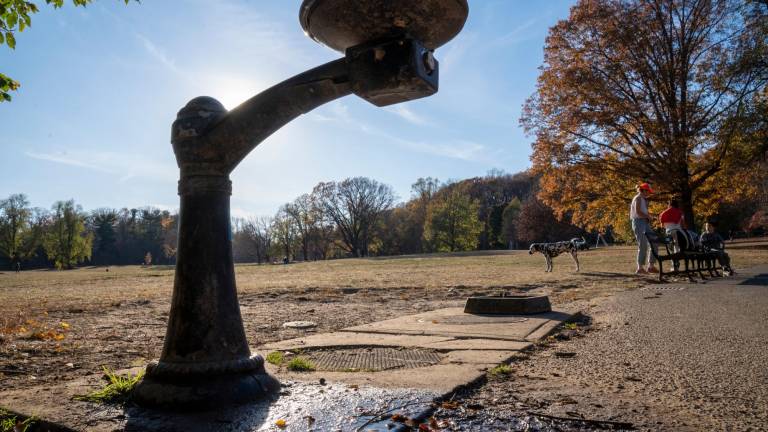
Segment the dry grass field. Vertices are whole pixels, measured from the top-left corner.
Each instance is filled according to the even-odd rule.
[[[578,304],[619,291],[633,289],[655,281],[654,277],[632,275],[635,249],[630,246],[585,251],[580,257],[582,271],[577,274],[569,256],[556,257],[554,273],[545,273],[544,257],[521,251],[510,251],[342,260],[281,265],[238,265],[236,269],[240,302],[249,342],[254,345],[304,334],[305,330],[284,329],[282,323],[293,320],[313,320],[319,326],[308,331],[322,332],[442,307],[461,305],[467,295],[536,290],[549,294],[554,305]],[[52,382],[98,372],[102,366],[121,368],[143,364],[159,355],[165,330],[173,282],[173,267],[129,267],[85,268],[69,271],[42,270],[0,273],[0,378],[5,388]],[[736,269],[768,262],[768,250],[759,248],[733,248],[731,253]]]

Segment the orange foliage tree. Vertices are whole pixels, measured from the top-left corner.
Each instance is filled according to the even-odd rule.
[[[535,94],[525,103],[521,124],[535,137],[532,159],[534,171],[542,175],[540,198],[561,216],[567,212],[575,223],[594,228],[626,221],[629,202],[639,181],[651,181],[660,198],[677,197],[688,220],[711,211],[724,192],[723,185],[738,186],[728,194],[749,193],[741,177],[750,173],[746,169],[765,153],[765,142],[759,143],[760,128],[766,126],[754,117],[768,78],[768,23],[768,2],[733,0],[581,0],[571,10],[570,17],[551,28],[546,41],[545,57]]]

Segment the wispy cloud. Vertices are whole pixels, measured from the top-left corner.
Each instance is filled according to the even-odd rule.
[[[117,176],[120,183],[124,183],[136,178],[164,181],[174,181],[177,177],[177,170],[175,166],[139,155],[113,152],[96,152],[84,150],[75,150],[64,152],[33,152],[29,151],[25,153],[28,157],[49,162],[81,168]]]
[[[179,72],[174,60],[167,56],[164,50],[160,48],[153,42],[147,37],[141,34],[136,34],[136,36],[142,43],[145,50],[156,60],[164,66],[170,70],[174,72]]]
[[[413,124],[423,126],[432,124],[426,118],[416,113],[406,106],[402,104],[395,105],[385,108],[385,110],[391,113],[395,114],[409,122]]]
[[[537,20],[535,19],[529,19],[529,20],[518,26],[511,31],[497,38],[493,42],[494,45],[511,45],[516,44],[536,36],[536,34],[527,30],[534,26]]]
[[[438,143],[426,141],[411,140],[395,136],[377,127],[355,118],[350,113],[347,106],[336,101],[330,109],[332,115],[312,114],[316,120],[326,122],[337,122],[346,126],[370,135],[386,140],[409,150],[437,156],[468,161],[486,161],[486,147],[479,143],[467,140],[453,139]],[[404,107],[403,111],[388,110],[404,118],[411,116],[408,120],[417,124],[424,124],[425,120]]]
[[[320,111],[312,111],[309,115],[313,120],[325,123],[334,122],[348,124],[361,124],[353,119],[350,114],[349,107],[341,101],[334,101],[327,105],[327,108]]]
[[[76,157],[69,156],[66,152],[48,153],[26,152],[25,154],[29,157],[36,159],[72,166],[90,169],[96,171],[107,173],[111,173],[111,171],[97,164],[91,163]]]
[[[442,143],[438,143],[419,141],[412,141],[394,137],[389,137],[402,146],[418,152],[459,160],[468,161],[485,161],[485,157],[486,149],[484,145],[472,141],[458,140]]]
[[[463,33],[455,40],[450,42],[444,50],[438,50],[436,54],[437,58],[440,62],[440,67],[441,71],[451,70],[455,66],[460,65],[465,57],[468,50],[472,47],[476,40],[476,35],[473,33],[466,32],[468,33]]]
[[[233,218],[246,219],[246,220],[250,219],[254,219],[260,216],[255,213],[242,208],[243,207],[232,207],[230,211],[230,216]]]

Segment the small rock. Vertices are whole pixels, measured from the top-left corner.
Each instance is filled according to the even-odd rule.
[[[288,328],[303,329],[312,328],[317,326],[317,323],[316,323],[312,321],[290,321],[292,322],[287,322],[282,325],[284,328]]]
[[[326,379],[321,377],[319,380],[319,384],[323,386],[326,384]]]
[[[69,362],[71,363],[66,363],[65,366],[67,366],[69,368],[74,368],[74,366],[75,368],[74,363],[73,363]]]

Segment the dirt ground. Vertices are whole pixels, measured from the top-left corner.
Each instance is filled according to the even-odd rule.
[[[544,273],[544,258],[521,251],[342,260],[284,265],[240,265],[236,267],[238,290],[246,332],[251,346],[299,336],[308,332],[327,332],[351,326],[444,307],[461,306],[468,295],[506,292],[535,291],[549,294],[553,305],[575,304],[587,307],[616,292],[636,289],[656,280],[651,276],[636,276],[632,274],[635,249],[629,246],[585,251],[580,258],[582,271],[576,274],[570,257],[557,257],[553,273]],[[128,267],[86,268],[69,271],[29,271],[0,273],[0,381],[5,390],[68,380],[100,372],[103,366],[118,369],[142,365],[159,356],[166,327],[173,281],[173,267]],[[768,262],[768,249],[733,249],[731,255],[736,269]],[[313,320],[319,325],[313,330],[283,329],[282,323],[294,320]]]

